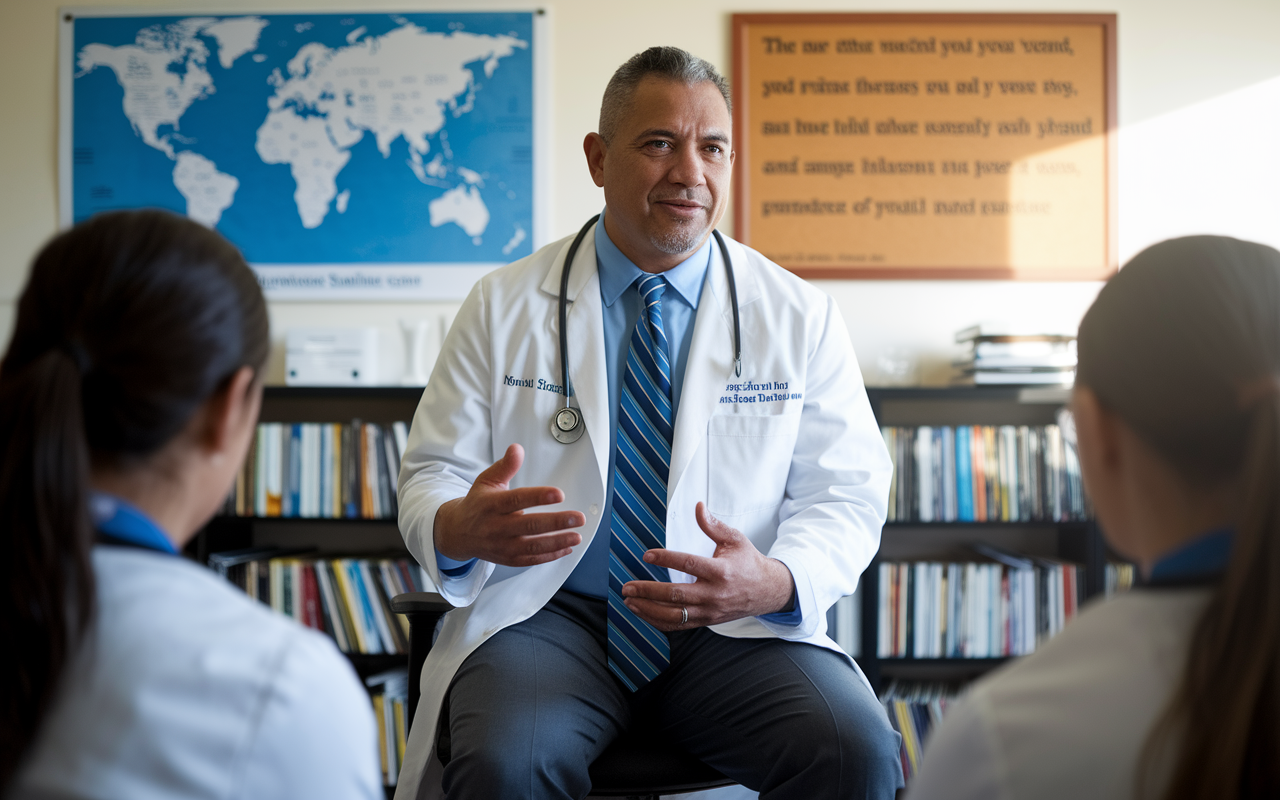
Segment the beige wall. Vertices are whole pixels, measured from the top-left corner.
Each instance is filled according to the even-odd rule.
[[[976,3],[972,0],[885,0],[874,6],[812,0],[802,5],[776,0],[545,0],[551,18],[552,76],[552,235],[567,235],[604,203],[582,165],[581,140],[595,125],[598,101],[609,74],[625,57],[655,43],[674,44],[703,56],[730,71],[730,14],[736,11],[844,10],[875,11],[1116,11],[1119,15],[1119,96],[1121,131],[1120,247],[1122,258],[1161,238],[1182,233],[1221,232],[1280,244],[1280,158],[1273,143],[1280,124],[1280,2],[1269,0],[1115,0],[1032,0]],[[0,0],[0,329],[7,340],[13,306],[32,254],[56,229],[57,0]],[[911,364],[910,374],[929,384],[946,380],[946,363],[960,353],[950,340],[954,330],[985,319],[1073,327],[1099,287],[1090,283],[825,281],[820,285],[839,300],[870,383],[885,382],[894,364]],[[449,306],[280,304],[271,309],[277,339],[291,324],[374,324],[383,328],[385,374],[395,377],[400,354],[396,318],[448,314]],[[159,9],[226,12],[349,9],[363,5],[349,0],[157,1],[130,3]],[[379,8],[411,10],[488,7],[460,0],[451,4],[381,0]],[[282,380],[282,363],[277,352],[272,377]],[[124,5],[116,0],[78,5]]]

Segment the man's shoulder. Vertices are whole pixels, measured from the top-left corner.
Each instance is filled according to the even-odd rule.
[[[543,246],[529,255],[498,268],[487,274],[480,280],[480,285],[487,297],[499,294],[519,293],[532,289],[536,290],[545,280],[550,269],[573,237],[566,237]]]

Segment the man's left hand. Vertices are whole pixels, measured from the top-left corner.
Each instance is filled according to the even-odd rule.
[[[633,581],[624,585],[622,591],[625,604],[639,616],[665,632],[718,624],[780,611],[789,603],[794,592],[794,582],[789,569],[783,563],[763,555],[745,535],[710,515],[701,501],[694,512],[699,526],[717,545],[710,558],[666,549],[655,549],[645,552],[645,561],[658,567],[676,569],[697,579],[692,583]]]

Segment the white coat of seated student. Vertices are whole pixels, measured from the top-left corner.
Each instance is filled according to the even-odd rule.
[[[381,796],[371,706],[351,668],[327,639],[272,612],[178,553],[220,506],[247,451],[257,418],[269,341],[265,303],[252,273],[232,245],[201,225],[161,211],[102,214],[54,238],[37,257],[19,303],[14,335],[0,370],[0,517],[5,520],[0,561],[0,638],[7,652],[0,662],[0,794],[7,798],[373,798]]]
[[[1195,800],[1280,797],[1280,253],[1270,247],[1221,237],[1200,236],[1162,242],[1135,256],[1102,290],[1080,325],[1078,375],[1073,401],[1083,478],[1105,536],[1115,551],[1138,562],[1146,585],[1087,609],[1045,647],[976,684],[952,710],[927,744],[921,770],[908,792],[910,800],[1033,799]]]

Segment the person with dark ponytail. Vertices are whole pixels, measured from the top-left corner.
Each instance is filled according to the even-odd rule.
[[[911,800],[983,798],[1134,798],[1138,800],[1221,800],[1280,797],[1280,253],[1270,247],[1223,237],[1199,236],[1162,242],[1138,254],[1106,284],[1080,325],[1078,375],[1072,403],[1084,482],[1107,540],[1115,551],[1139,564],[1143,586],[1088,609],[1043,648],[977,684],[951,712],[928,744]]]
[[[269,344],[266,307],[254,276],[233,246],[205,227],[163,211],[104,213],[57,236],[38,254],[19,302],[12,340],[0,366],[0,649],[0,796],[12,798],[372,798],[380,795],[370,704],[351,669],[328,640],[269,611],[208,571],[176,555],[225,499],[255,429]]]

